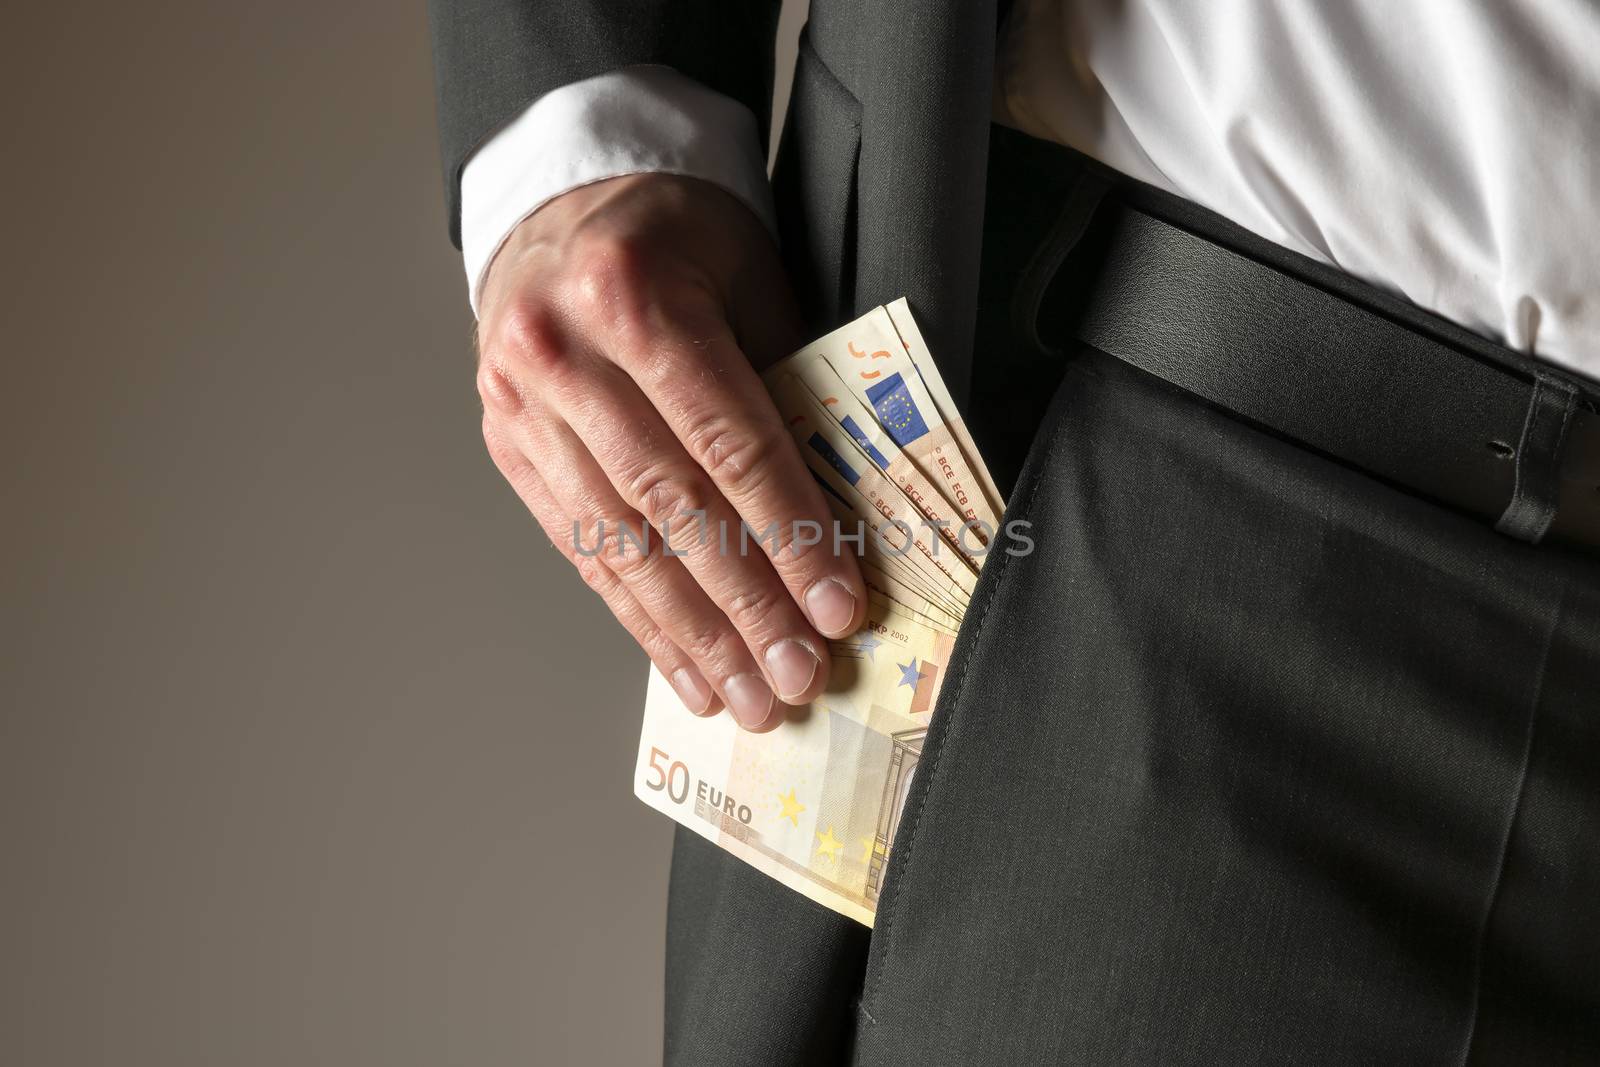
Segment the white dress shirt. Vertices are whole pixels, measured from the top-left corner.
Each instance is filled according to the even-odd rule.
[[[1199,203],[1276,243],[1335,266],[1501,343],[1600,376],[1600,5],[1592,0],[1343,0],[1311,3],[1245,0],[1017,0],[1000,42],[996,106],[999,120],[1036,136],[1070,145],[1125,173]]]
[[[1509,4],[1496,0],[1343,0],[1335,4],[1284,4],[1259,0],[1019,0],[1001,38],[995,117],[1026,132],[1072,146],[1114,168],[1195,201],[1279,244],[1341,268],[1508,346],[1600,377],[1600,46],[1600,6],[1586,0]],[[563,87],[544,96],[476,153],[464,170],[462,236],[474,310],[481,275],[509,230],[548,199],[583,183],[626,173],[669,171],[714,181],[750,205],[771,225],[771,203],[753,117],[746,108],[663,67],[634,67]]]

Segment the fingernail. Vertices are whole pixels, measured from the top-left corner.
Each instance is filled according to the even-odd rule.
[[[744,673],[731,676],[724,684],[724,690],[731,712],[740,724],[749,729],[758,728],[766,722],[772,712],[774,701],[773,693],[764,680],[754,674]]]
[[[805,593],[805,605],[813,623],[824,636],[833,637],[844,636],[854,617],[856,608],[856,599],[842,582],[833,578],[825,578],[814,583]]]
[[[709,710],[713,696],[712,691],[699,673],[689,668],[680,668],[671,675],[670,681],[675,691],[687,709],[697,715],[704,715]]]
[[[800,641],[793,639],[783,639],[770,646],[765,655],[766,666],[780,697],[786,701],[790,701],[804,692],[811,683],[820,665],[816,656]]]

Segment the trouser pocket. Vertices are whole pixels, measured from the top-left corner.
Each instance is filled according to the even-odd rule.
[[[1539,558],[1481,528],[1260,431],[1109,357],[1087,350],[1074,361],[1027,462],[1007,518],[1031,522],[1032,552],[989,561],[963,628],[899,828],[870,946],[857,1043],[859,1063],[1458,1062],[1472,1026],[1477,952],[1519,802],[1552,625],[1562,616],[1562,585]]]

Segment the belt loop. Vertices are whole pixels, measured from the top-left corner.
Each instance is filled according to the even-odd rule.
[[[1051,230],[1029,260],[1016,285],[1011,307],[1013,332],[1038,351],[1048,353],[1054,351],[1039,334],[1038,321],[1044,296],[1064,261],[1082,237],[1112,181],[1091,163],[1077,178]]]
[[[1514,485],[1511,499],[1494,528],[1499,532],[1536,545],[1549,529],[1556,515],[1562,454],[1577,402],[1578,391],[1573,384],[1541,369],[1535,369],[1535,381],[1515,458]]]

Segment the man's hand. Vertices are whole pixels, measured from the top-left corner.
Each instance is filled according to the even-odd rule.
[[[614,178],[571,191],[544,206],[516,229],[490,265],[481,300],[479,389],[484,405],[483,433],[493,461],[550,537],[650,656],[692,711],[708,715],[724,704],[746,729],[770,729],[783,719],[780,703],[802,704],[823,690],[829,668],[825,637],[852,633],[864,618],[865,592],[853,557],[834,554],[830,513],[756,373],[801,342],[793,300],[771,238],[752,212],[725,191],[699,180],[654,174]],[[806,546],[808,524],[820,524],[821,542]],[[633,538],[653,527],[646,552]],[[761,540],[740,538],[742,519]],[[595,553],[601,522],[606,543]]]

